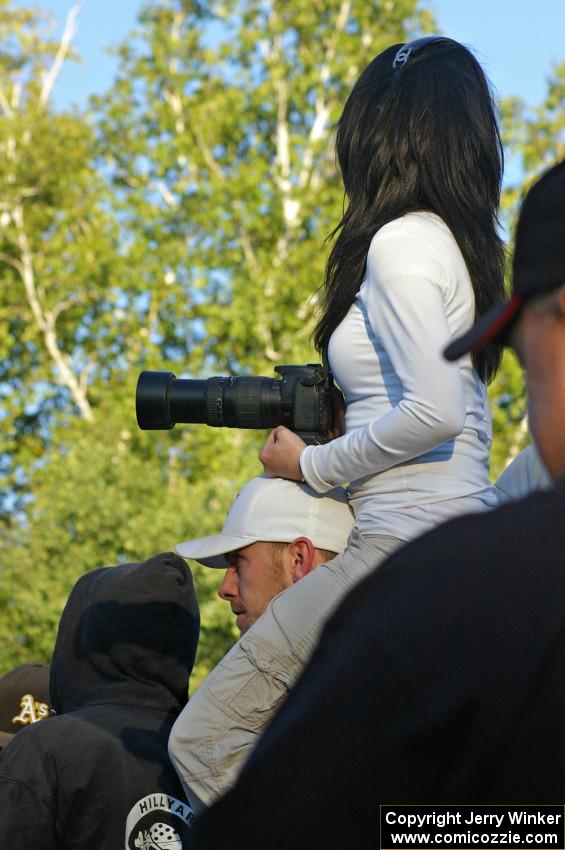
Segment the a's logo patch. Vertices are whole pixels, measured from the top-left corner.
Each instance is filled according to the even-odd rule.
[[[194,818],[191,808],[188,803],[180,801],[173,796],[157,793],[145,797],[137,802],[128,815],[126,823],[126,850],[186,850],[189,845],[189,834]]]
[[[20,700],[20,713],[12,718],[12,724],[28,725],[50,716],[50,709],[48,704],[34,699],[33,694],[24,694]]]

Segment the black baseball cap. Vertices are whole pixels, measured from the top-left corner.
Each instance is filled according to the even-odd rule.
[[[16,667],[0,678],[0,751],[10,741],[17,732],[26,726],[49,717],[51,713],[49,697],[49,667],[43,664],[29,663]]]
[[[512,295],[508,301],[487,311],[467,333],[453,340],[444,351],[444,357],[451,362],[470,352],[478,351],[491,342],[507,344],[510,332],[524,305],[532,298],[558,288],[565,283],[565,159],[543,174],[526,195],[522,205],[517,226],[512,275]]]

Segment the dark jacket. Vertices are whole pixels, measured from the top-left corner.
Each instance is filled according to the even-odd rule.
[[[565,490],[564,486],[484,514],[464,517],[445,524],[402,549],[353,590],[327,624],[311,662],[253,752],[235,787],[195,822],[196,847],[208,850],[282,850],[318,847],[327,850],[372,850],[379,846],[379,804],[442,803],[564,803],[565,786]]]
[[[0,847],[12,850],[122,850],[151,850],[163,847],[178,850],[190,847],[190,827],[193,817],[167,753],[168,734],[175,719],[187,700],[188,680],[194,660],[199,632],[199,613],[192,578],[184,562],[175,554],[163,554],[141,563],[96,570],[81,577],[73,588],[61,619],[51,667],[50,695],[56,716],[22,730],[4,750],[0,759]]]

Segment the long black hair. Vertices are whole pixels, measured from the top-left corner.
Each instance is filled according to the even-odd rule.
[[[337,128],[336,149],[348,202],[343,218],[329,238],[336,237],[325,271],[325,309],[313,335],[318,351],[324,351],[332,333],[346,315],[363,281],[367,254],[373,236],[383,225],[411,211],[430,211],[438,215],[451,230],[465,260],[475,294],[475,319],[504,298],[504,247],[496,229],[503,167],[503,153],[493,96],[481,66],[469,50],[451,39],[438,37],[418,48],[400,68],[392,65],[401,45],[393,45],[375,58],[361,74],[346,103]],[[473,354],[473,363],[480,377],[488,383],[499,369],[502,350],[498,345]]]

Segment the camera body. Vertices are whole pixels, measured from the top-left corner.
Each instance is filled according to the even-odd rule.
[[[139,427],[144,430],[172,429],[176,423],[202,423],[215,427],[231,427],[249,429],[266,429],[284,425],[298,434],[308,444],[323,442],[332,425],[331,380],[328,370],[319,364],[301,365],[281,365],[274,368],[280,379],[262,377],[212,377],[206,380],[178,379],[172,372],[144,371],[139,376],[136,393],[136,413]]]

